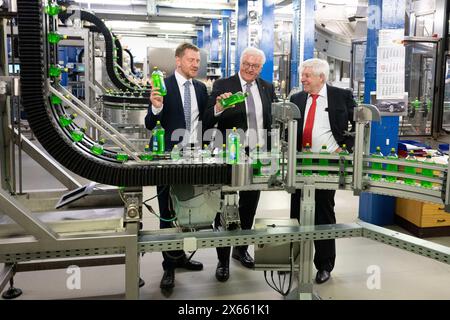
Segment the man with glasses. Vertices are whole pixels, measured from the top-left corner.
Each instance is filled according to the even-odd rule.
[[[208,108],[204,115],[204,129],[213,128],[216,124],[225,142],[227,132],[234,127],[243,130],[246,134],[243,145],[247,153],[252,150],[258,145],[263,149],[267,148],[268,139],[266,133],[271,126],[271,104],[276,98],[273,85],[258,77],[265,62],[265,53],[257,48],[249,47],[243,51],[240,60],[240,67],[239,72],[228,78],[215,80],[208,104]],[[239,196],[239,212],[242,230],[251,229],[256,211],[261,191],[240,191]],[[229,276],[230,246],[222,248],[217,248],[219,262],[216,271],[216,279],[222,282],[227,281]],[[242,265],[248,268],[254,268],[254,261],[247,251],[247,246],[233,247],[232,257],[240,261]],[[233,107],[224,110],[219,101],[239,91],[249,94],[245,101],[237,104]],[[216,217],[215,225],[220,227],[220,218]]]

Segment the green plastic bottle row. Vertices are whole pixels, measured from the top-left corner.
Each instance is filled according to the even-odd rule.
[[[414,154],[414,150],[410,150],[405,160],[405,161],[413,163],[417,163],[418,161]],[[386,171],[393,173],[400,171],[397,164],[386,164]],[[404,173],[412,175],[416,175],[417,173],[416,167],[410,166],[404,166]],[[393,160],[398,160],[398,156],[396,152],[395,148],[392,148],[386,159]],[[376,147],[376,152],[371,155],[371,157],[376,158],[385,158],[381,152],[380,147]],[[430,177],[434,176],[432,169],[427,169],[423,168],[422,171],[422,176]],[[371,163],[371,168],[376,170],[383,171],[383,163]],[[416,185],[416,179],[411,178],[404,178],[403,180],[406,185]],[[420,185],[425,188],[432,188],[433,185],[432,182],[426,181],[422,181],[418,179],[420,181]],[[370,179],[373,181],[380,181],[383,175],[381,174],[370,174]],[[397,177],[392,175],[385,175],[386,181],[395,183],[397,181]],[[430,155],[428,154],[424,162],[430,164],[434,163]]]
[[[313,159],[311,158],[303,158],[302,161],[302,175],[305,176],[311,176],[313,173],[313,171],[306,168],[313,165]],[[309,155],[313,154],[309,143],[307,143],[305,147],[303,149],[302,154]],[[348,155],[350,154],[347,149],[347,145],[343,144],[341,150],[338,155],[344,155],[342,156]],[[319,166],[329,166],[329,160],[327,159],[319,159]],[[330,154],[331,153],[327,151],[327,146],[323,145],[319,154],[326,155]],[[321,176],[327,176],[329,175],[329,171],[325,170],[319,170],[318,174]],[[347,161],[345,161],[343,166],[347,166]],[[344,175],[348,175],[345,172]]]

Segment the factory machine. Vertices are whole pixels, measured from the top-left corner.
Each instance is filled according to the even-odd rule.
[[[379,112],[373,105],[359,105],[354,111],[355,131],[346,133],[355,135],[354,152],[349,154],[318,154],[297,152],[297,122],[300,116],[298,108],[290,102],[279,102],[272,105],[273,126],[271,132],[272,150],[250,155],[243,153],[239,163],[228,164],[221,155],[206,156],[197,154],[195,150],[183,149],[180,157],[172,159],[166,154],[155,155],[151,160],[131,145],[117,130],[59,84],[59,73],[55,71],[57,44],[48,42],[48,35],[57,32],[58,14],[61,8],[53,2],[18,0],[8,2],[2,9],[2,38],[5,34],[6,21],[14,17],[18,25],[20,77],[10,76],[2,68],[1,83],[1,146],[6,149],[11,141],[19,145],[24,143],[20,131],[13,126],[19,97],[30,126],[43,148],[61,165],[79,175],[97,183],[81,187],[72,181],[66,184],[70,191],[60,199],[58,207],[63,207],[84,193],[95,195],[101,185],[118,186],[110,190],[110,194],[120,195],[123,209],[120,219],[114,223],[92,226],[88,217],[64,228],[38,217],[8,183],[10,175],[2,157],[2,187],[0,191],[0,214],[17,223],[23,231],[0,233],[0,262],[5,264],[0,277],[0,289],[10,285],[2,297],[13,298],[20,295],[20,290],[14,287],[14,273],[25,269],[38,268],[48,259],[80,265],[125,264],[125,290],[127,299],[139,299],[139,260],[142,253],[184,249],[190,251],[206,248],[254,244],[256,268],[267,271],[282,270],[298,270],[298,282],[293,294],[297,299],[313,299],[313,240],[353,237],[365,237],[446,263],[450,263],[450,248],[362,222],[314,226],[314,194],[317,189],[347,190],[358,196],[362,191],[418,200],[445,205],[445,212],[450,211],[448,166],[368,156],[371,121],[379,120]],[[284,191],[291,193],[297,189],[302,189],[300,226],[293,223],[258,221],[254,230],[240,230],[237,206],[237,192],[244,190]],[[141,230],[142,208],[147,203],[142,197],[142,186],[170,185],[176,216],[175,228],[162,230]],[[111,141],[115,148],[104,147],[103,152],[93,152],[94,140],[74,121],[60,121],[70,118],[66,111],[68,106]],[[224,229],[197,231],[212,223],[216,213],[220,213]],[[266,255],[280,252],[287,251],[287,264],[283,261],[269,261]],[[431,175],[417,175],[416,168],[431,171]],[[61,168],[55,165],[51,169],[61,173]],[[2,230],[14,227],[6,223]],[[100,263],[93,263],[103,257],[108,257]]]

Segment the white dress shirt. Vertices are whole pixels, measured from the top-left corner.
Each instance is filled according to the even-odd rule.
[[[184,95],[185,87],[184,85],[186,81],[190,82],[191,108],[191,122],[190,139],[190,143],[198,143],[198,133],[197,131],[199,123],[199,111],[198,104],[196,96],[195,87],[193,86],[192,79],[187,79],[176,70],[174,73],[178,86],[182,101],[182,106],[184,106]],[[159,108],[155,108],[152,104],[152,111],[154,115],[158,115],[162,111],[163,107]]]
[[[264,133],[263,110],[262,101],[256,81],[253,81],[250,91],[251,91],[254,101],[255,105],[255,109],[258,133],[257,140],[255,144],[259,144],[261,148],[265,145],[265,141],[266,141]],[[238,73],[241,84],[242,89],[244,93],[247,91],[247,82],[241,77],[240,73]],[[249,136],[247,131],[246,136],[246,141],[251,143],[249,144],[250,149],[256,148],[254,144],[249,141]],[[246,114],[248,114],[247,100],[245,100],[246,110]],[[247,117],[247,126],[249,127],[248,115]],[[246,146],[248,146],[246,142]]]
[[[327,86],[323,85],[316,102],[316,109],[312,134],[312,141],[311,152],[320,152],[323,145],[327,145],[327,151],[331,153],[337,150],[339,146],[334,137],[332,133],[330,124],[329,115],[328,109]],[[312,95],[308,95],[305,112],[303,128],[305,128],[306,121],[307,117],[309,111],[313,100],[311,96]]]

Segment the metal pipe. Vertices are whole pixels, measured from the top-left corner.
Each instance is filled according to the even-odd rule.
[[[297,165],[296,163],[297,143],[297,127],[298,125],[297,120],[290,120],[288,123],[288,154],[287,173],[286,186],[286,190],[291,193],[295,192],[296,169]]]
[[[69,190],[73,190],[82,186],[77,180],[70,176],[61,165],[57,162],[50,158],[26,138],[22,136],[21,141],[21,148],[35,161],[39,164],[51,174]],[[11,134],[18,135],[18,131],[14,131],[16,132],[11,132]]]
[[[122,137],[121,134],[91,110],[64,88],[60,86],[65,92],[71,96],[71,98],[81,104],[84,108],[79,107],[62,94],[56,89],[51,86],[49,86],[50,91],[59,97],[93,126],[100,130],[103,134],[109,138],[131,157],[138,162],[142,162],[136,154],[134,148],[129,142],[124,139],[123,142],[116,137]],[[113,132],[112,134],[100,125],[103,125],[111,131]],[[92,114],[95,120],[90,117]],[[100,122],[100,124],[96,122]]]
[[[32,216],[31,212],[7,193],[0,189],[0,204],[3,211],[7,215],[14,221],[21,226],[24,230],[28,232],[35,237],[40,240],[45,240],[48,242],[57,240],[57,235],[46,225],[40,220]]]

